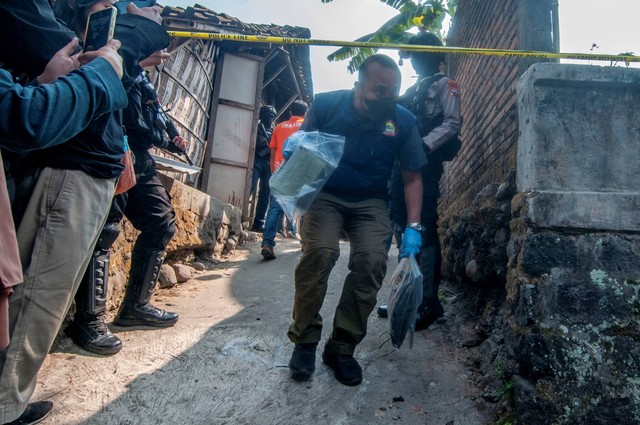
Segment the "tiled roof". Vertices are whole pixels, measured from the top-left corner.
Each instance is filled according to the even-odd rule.
[[[162,11],[163,25],[171,30],[180,30],[257,35],[298,38],[311,38],[311,31],[307,28],[287,25],[283,26],[272,24],[256,24],[242,22],[237,18],[224,13],[214,11],[202,5],[196,4],[187,8],[164,6]],[[292,65],[300,80],[299,84],[306,101],[310,100],[313,93],[310,61],[309,56],[309,45],[285,45],[282,47],[291,54]],[[256,44],[252,42],[252,47],[256,49]]]
[[[246,23],[241,21],[237,18],[223,13],[216,12],[196,3],[194,6],[190,6],[185,9],[180,7],[165,6],[162,13],[163,19],[168,22],[168,26],[172,27],[174,22],[183,21],[191,21],[203,23],[221,28],[230,31],[252,35],[266,35],[284,37],[310,38],[310,31],[308,28],[292,26],[287,25],[283,26],[272,24],[260,24]]]

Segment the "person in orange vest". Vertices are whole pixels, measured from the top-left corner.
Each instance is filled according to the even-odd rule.
[[[290,135],[298,131],[304,120],[308,106],[304,101],[298,100],[292,103],[289,110],[290,116],[289,120],[283,122],[277,125],[274,130],[270,142],[271,158],[270,162],[272,174],[283,161],[283,149],[285,142]],[[272,195],[270,199],[269,209],[266,217],[261,250],[261,254],[264,260],[272,260],[276,258],[274,250],[276,244],[275,240],[278,224],[282,222],[284,213],[283,209]]]

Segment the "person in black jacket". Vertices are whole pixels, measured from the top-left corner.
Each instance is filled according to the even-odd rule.
[[[175,136],[171,143],[165,143],[163,131],[157,124],[157,95],[142,67],[158,65],[170,55],[159,49],[131,70],[132,83],[128,91],[128,106],[124,109],[122,123],[126,130],[128,144],[135,157],[135,172],[138,183],[126,192],[113,198],[109,214],[97,242],[75,298],[76,310],[73,320],[64,332],[83,348],[96,354],[107,355],[118,353],[122,346],[120,339],[109,331],[103,319],[107,299],[109,270],[109,251],[119,234],[119,223],[125,215],[141,233],[137,239],[134,247],[129,281],[123,302],[115,322],[118,326],[134,326],[138,325],[158,327],[172,326],[178,319],[178,315],[155,308],[150,302],[164,258],[164,249],[175,233],[175,215],[167,192],[160,182],[155,169],[155,163],[148,151],[153,146],[172,146],[175,152],[183,152],[187,142],[180,136]],[[55,9],[57,16],[66,21],[79,32],[85,29],[88,9],[109,7],[115,3],[111,0],[83,0],[77,3],[69,0],[60,0]],[[131,15],[125,14],[118,17],[115,36],[118,36],[122,21]],[[136,5],[129,5],[133,12]]]
[[[128,93],[129,103],[124,112],[124,122],[130,147],[135,156],[136,185],[125,193],[115,196],[106,222],[75,298],[76,308],[74,319],[64,331],[77,344],[88,351],[101,355],[112,355],[121,350],[122,341],[105,326],[104,317],[108,288],[110,248],[120,233],[119,224],[124,215],[140,233],[136,240],[132,254],[130,274],[124,298],[114,324],[121,327],[136,326],[165,327],[173,326],[178,320],[178,314],[156,308],[150,303],[164,258],[166,246],[176,232],[175,215],[169,194],[158,178],[156,164],[148,150],[153,147],[162,147],[174,153],[184,153],[187,141],[179,135],[166,142],[164,131],[158,121],[157,94],[145,71],[135,81]],[[153,57],[143,63],[148,66],[159,64],[168,54],[158,51]]]

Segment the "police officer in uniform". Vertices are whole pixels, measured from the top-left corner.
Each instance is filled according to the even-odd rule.
[[[422,168],[423,186],[423,201],[421,219],[421,227],[423,244],[419,256],[420,268],[423,275],[423,301],[419,308],[416,330],[424,330],[444,314],[444,310],[438,298],[438,291],[441,279],[441,251],[438,233],[438,199],[440,195],[439,182],[443,172],[443,162],[453,160],[461,145],[458,136],[462,124],[460,91],[456,82],[441,72],[445,59],[444,53],[401,51],[401,57],[410,58],[412,66],[418,75],[418,82],[408,89],[398,102],[416,115],[419,133],[423,140],[423,145],[429,163]],[[396,168],[392,176],[390,214],[396,240],[401,243],[402,231],[405,227],[405,212],[404,195],[401,177]],[[407,43],[414,45],[442,46],[440,39],[432,33],[422,32],[412,37]],[[387,317],[387,306],[380,306],[377,313],[382,317]]]
[[[265,219],[270,197],[270,191],[269,180],[271,176],[270,163],[270,150],[269,145],[274,126],[273,121],[277,114],[275,108],[270,105],[264,105],[260,108],[259,115],[259,119],[255,150],[254,163],[251,187],[251,192],[256,200],[254,219],[251,230],[259,232],[264,231],[264,227]]]
[[[123,121],[129,146],[135,157],[135,171],[137,184],[126,192],[114,197],[108,216],[75,297],[76,309],[73,321],[65,328],[65,333],[77,344],[88,351],[101,355],[110,355],[119,352],[123,344],[119,338],[111,333],[104,323],[104,314],[107,300],[110,256],[110,248],[119,235],[119,223],[125,215],[140,233],[135,243],[131,260],[131,268],[124,298],[114,324],[124,326],[170,327],[178,321],[178,315],[155,307],[150,303],[164,259],[166,246],[176,232],[175,215],[168,192],[159,180],[154,161],[149,152],[151,146],[158,146],[176,153],[183,153],[187,142],[179,135],[169,142],[165,140],[158,109],[157,95],[142,67],[161,63],[168,55],[160,50],[140,63],[135,72],[133,83],[127,93],[128,105],[123,112]],[[72,7],[72,3],[60,1],[56,8],[56,14],[71,20],[70,25],[81,28],[82,11],[101,0],[85,0]],[[116,36],[119,31],[116,23]]]
[[[129,145],[135,157],[136,185],[128,191],[114,197],[109,215],[75,298],[76,308],[74,319],[64,332],[80,346],[96,354],[107,355],[118,353],[122,346],[120,339],[109,331],[103,319],[107,299],[110,249],[120,233],[119,224],[124,215],[140,233],[135,243],[131,259],[131,268],[124,298],[113,324],[123,327],[134,326],[171,327],[178,321],[178,315],[155,307],[150,303],[164,259],[166,246],[176,232],[175,215],[168,192],[159,180],[154,161],[149,152],[152,147],[160,147],[174,153],[185,153],[186,141],[179,135],[170,142],[166,140],[157,108],[157,94],[144,71],[135,81],[128,95],[129,103],[124,112],[123,122],[127,132]]]

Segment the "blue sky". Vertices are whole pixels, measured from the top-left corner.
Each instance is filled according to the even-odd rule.
[[[396,14],[396,10],[376,0],[336,0],[325,5],[319,0],[199,0],[197,2],[217,12],[224,12],[245,22],[309,27],[313,38],[351,41],[374,30]],[[589,53],[594,42],[600,47],[592,51],[598,53],[616,54],[630,51],[640,56],[640,25],[636,24],[640,12],[640,0],[560,0],[560,39],[562,52]],[[356,78],[346,70],[346,62],[327,62],[326,57],[335,47],[311,46],[311,56],[314,91],[319,92],[351,87]],[[403,70],[403,88],[410,86],[414,81],[411,66],[406,61]],[[160,0],[161,5],[184,6],[196,4],[195,0]],[[385,51],[392,57],[397,57],[396,51]],[[603,62],[593,62],[602,65],[608,64]]]

